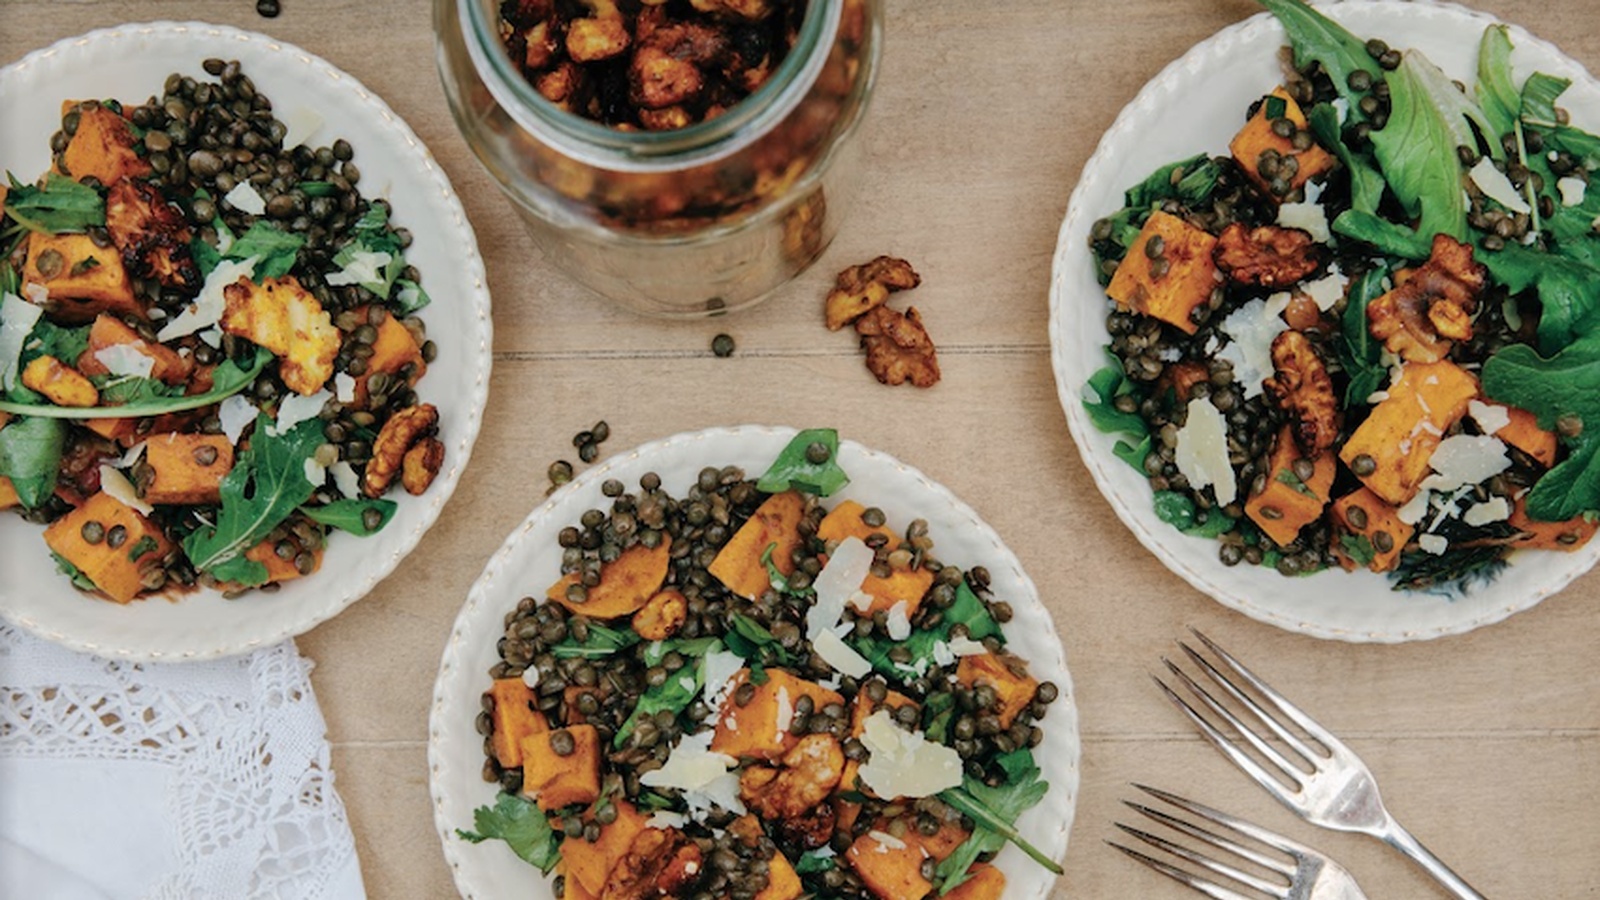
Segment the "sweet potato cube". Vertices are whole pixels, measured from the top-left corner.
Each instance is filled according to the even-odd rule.
[[[888,578],[869,574],[863,581],[860,591],[874,598],[865,613],[890,610],[897,602],[905,601],[908,616],[914,615],[935,578],[933,572],[919,568],[912,570],[894,570]],[[895,534],[885,526],[874,527],[866,524],[862,517],[866,507],[852,500],[843,500],[819,522],[817,535],[824,541],[831,543],[854,537],[863,541],[875,534],[880,534],[891,541],[895,540]]]
[[[7,477],[0,474],[0,510],[8,509],[20,505],[20,499],[11,480]]]
[[[864,542],[874,534],[881,534],[886,539],[891,541],[895,540],[895,534],[886,526],[873,527],[865,523],[863,517],[866,507],[856,501],[846,499],[839,502],[818,524],[817,537],[830,544],[840,542],[849,537],[855,537]]]
[[[494,680],[488,693],[493,700],[491,741],[495,756],[502,768],[517,768],[523,765],[521,742],[531,736],[547,732],[549,728],[546,718],[535,706],[536,695],[519,676]]]
[[[151,435],[146,444],[145,460],[155,475],[145,490],[144,499],[151,504],[195,505],[220,502],[220,481],[233,467],[234,449],[226,435],[188,434],[168,434]]]
[[[590,725],[574,725],[563,729],[557,729],[524,737],[520,744],[522,756],[523,784],[522,793],[532,797],[542,810],[549,811],[575,804],[589,804],[598,799],[600,788],[600,742],[596,728]],[[551,743],[561,734],[569,735],[572,741],[572,751],[564,757],[556,752]]]
[[[998,714],[1002,728],[1009,728],[1018,714],[1028,707],[1033,700],[1039,683],[1024,671],[1014,671],[1010,660],[1005,660],[991,652],[961,657],[957,667],[957,680],[972,689],[983,683],[990,685],[1000,697],[1001,706]],[[1017,660],[1016,664],[1020,669],[1022,664]]]
[[[192,234],[182,210],[162,195],[160,188],[148,181],[126,178],[110,188],[106,198],[106,226],[126,265],[135,277],[151,279],[164,286],[177,288],[198,287],[200,283],[199,271],[190,251]]]
[[[1430,472],[1429,460],[1447,429],[1463,415],[1478,392],[1478,381],[1472,374],[1447,361],[1428,363],[1406,363],[1399,380],[1387,390],[1388,396],[1376,406],[1341,449],[1340,458],[1378,497],[1397,507],[1402,506],[1416,494],[1421,480]]]
[[[1312,477],[1303,481],[1296,473],[1294,465],[1304,457],[1289,427],[1285,426],[1279,433],[1270,461],[1270,468],[1262,491],[1249,497],[1245,505],[1245,512],[1269,538],[1281,546],[1293,542],[1304,526],[1320,518],[1331,495],[1332,486],[1337,470],[1337,462],[1331,453],[1320,453],[1312,462]]]
[[[144,574],[157,566],[174,548],[162,530],[137,511],[103,492],[97,492],[81,505],[45,528],[44,538],[51,550],[75,566],[112,600],[121,603],[131,602],[143,589]],[[84,538],[83,529],[90,522],[99,523],[103,537],[93,544]],[[121,529],[115,548],[111,536],[114,529]]]
[[[45,310],[54,318],[65,323],[85,323],[106,312],[144,317],[144,308],[134,295],[131,282],[120,256],[114,247],[101,248],[86,234],[46,234],[32,231],[28,238],[28,251],[22,274],[22,282],[40,284],[47,288],[50,298]]]
[[[114,316],[102,314],[95,319],[90,331],[87,349],[77,360],[77,367],[83,374],[92,376],[108,374],[110,370],[104,361],[110,354],[102,352],[110,350],[114,353],[130,351],[151,360],[150,377],[171,385],[183,384],[188,378],[194,366],[169,348],[159,343],[146,341],[132,328]],[[125,346],[127,351],[111,350]]]
[[[269,350],[279,357],[279,374],[286,386],[304,396],[315,395],[333,375],[335,358],[342,344],[342,336],[318,300],[291,275],[280,278],[268,278],[258,285],[245,278],[224,287],[225,310],[218,324],[224,332],[247,339]]]
[[[664,535],[661,541],[654,549],[639,543],[623,551],[616,560],[602,566],[600,583],[587,589],[586,598],[582,603],[568,599],[567,588],[579,582],[576,572],[562,577],[547,590],[547,598],[561,604],[572,612],[599,619],[610,619],[631,614],[641,609],[662,586],[670,563],[670,539]]]
[[[85,419],[82,423],[85,428],[107,439],[123,443],[125,447],[130,445],[129,441],[134,437],[138,429],[140,418],[93,418]]]
[[[1333,520],[1339,530],[1353,537],[1364,539],[1372,554],[1368,568],[1375,572],[1391,571],[1398,565],[1402,551],[1414,533],[1414,526],[1403,522],[1398,515],[1398,510],[1369,489],[1364,487],[1335,501],[1330,509]],[[1347,558],[1351,558],[1348,549],[1336,544],[1335,549]]]
[[[267,569],[267,579],[265,583],[280,583],[296,579],[317,571],[323,558],[324,548],[319,547],[311,551],[311,564],[309,572],[301,572],[296,561],[297,556],[286,559],[278,554],[276,545],[267,538],[246,550],[244,557],[262,564]]]
[[[1549,522],[1532,519],[1527,513],[1525,506],[1525,497],[1520,497],[1515,501],[1508,523],[1519,531],[1519,535],[1511,544],[1520,548],[1572,551],[1585,545],[1600,527],[1600,521],[1593,521],[1583,515],[1559,522]]]
[[[806,508],[804,498],[796,491],[786,491],[771,496],[761,505],[719,551],[708,571],[734,593],[747,599],[754,599],[770,589],[770,576],[761,558],[768,547],[776,543],[771,559],[776,567],[784,576],[793,572],[792,552],[800,543],[799,524]]]
[[[967,879],[943,895],[944,900],[1002,900],[1006,880],[1003,872],[995,866],[979,864],[972,867],[969,871]]]
[[[870,892],[880,900],[920,900],[932,891],[932,883],[921,875],[921,867],[927,853],[919,843],[885,836],[880,841],[880,833],[869,832],[857,838],[846,852],[845,857]]]
[[[20,380],[24,386],[43,395],[58,406],[85,408],[98,405],[99,395],[92,382],[80,372],[50,355],[35,357],[23,370]]]
[[[686,598],[681,592],[674,589],[667,589],[655,593],[634,616],[631,623],[634,630],[643,639],[649,641],[666,640],[675,634],[687,619],[688,603]]]
[[[365,408],[369,395],[369,379],[380,372],[394,377],[409,364],[412,368],[406,382],[414,386],[427,370],[420,346],[410,331],[395,317],[386,313],[379,325],[375,326],[377,334],[372,344],[373,354],[367,361],[367,370],[355,379],[354,405]],[[368,307],[357,310],[365,317]]]
[[[78,126],[63,153],[61,162],[66,174],[79,181],[91,176],[108,187],[126,177],[141,177],[151,172],[150,164],[136,154],[134,136],[128,121],[119,114],[93,101],[77,104]]]
[[[569,892],[575,884],[589,896],[598,898],[603,895],[609,875],[626,853],[636,837],[647,827],[647,819],[629,802],[619,797],[612,800],[617,813],[616,820],[601,827],[598,840],[592,843],[580,837],[564,839],[560,846],[560,854]]]
[[[1157,210],[1151,215],[1118,267],[1107,289],[1107,294],[1121,306],[1135,312],[1162,320],[1189,334],[1195,333],[1199,327],[1192,317],[1195,310],[1207,304],[1221,277],[1213,258],[1217,238],[1176,216]],[[1162,249],[1158,262],[1147,253],[1148,243],[1160,237]]]
[[[721,713],[709,749],[735,757],[776,758],[791,750],[800,739],[779,726],[780,708],[791,710],[802,696],[809,696],[817,710],[829,704],[843,704],[842,695],[778,669],[766,670],[766,682],[756,686],[749,702],[741,707],[736,700],[739,687],[749,680],[750,671],[742,668],[735,677],[734,686],[723,703]]]
[[[767,885],[755,896],[754,900],[796,900],[803,894],[803,888],[798,874],[781,851],[773,854],[769,863],[769,879]]]
[[[1554,465],[1558,449],[1558,439],[1556,433],[1539,427],[1536,415],[1524,409],[1507,406],[1506,409],[1510,417],[1510,422],[1494,432],[1494,436],[1525,453],[1530,457],[1547,468]]]
[[[1268,196],[1280,201],[1287,195],[1274,195],[1269,180],[1263,177],[1259,170],[1262,157],[1269,150],[1284,158],[1294,158],[1297,168],[1292,178],[1287,179],[1291,190],[1301,188],[1310,180],[1331,170],[1334,165],[1334,158],[1314,142],[1304,150],[1296,149],[1291,138],[1281,136],[1272,130],[1272,119],[1268,113],[1277,111],[1280,103],[1282,111],[1278,118],[1286,118],[1301,130],[1307,129],[1307,121],[1297,102],[1281,87],[1277,87],[1230,142],[1230,151],[1244,173]]]

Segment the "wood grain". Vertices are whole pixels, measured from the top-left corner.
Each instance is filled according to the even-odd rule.
[[[827,425],[912,463],[971,503],[1007,540],[1038,584],[1067,647],[1083,721],[1084,784],[1059,897],[1192,897],[1104,846],[1132,781],[1161,785],[1238,812],[1339,856],[1374,897],[1442,897],[1418,871],[1374,842],[1306,827],[1253,788],[1166,706],[1147,678],[1188,625],[1202,628],[1246,659],[1368,758],[1399,818],[1490,897],[1600,897],[1600,804],[1600,575],[1591,574],[1534,610],[1468,636],[1392,648],[1320,642],[1259,625],[1213,604],[1155,562],[1115,519],[1079,462],[1057,401],[1048,358],[1046,295],[1055,238],[1072,184],[1106,126],[1146,80],[1200,39],[1256,11],[1246,0],[1124,0],[1120,2],[892,0],[880,83],[864,132],[868,172],[854,212],[821,262],[758,309],[726,320],[669,324],[623,314],[548,268],[455,130],[435,74],[429,4],[423,0],[284,0],[281,18],[259,19],[251,1],[0,1],[0,62],[90,28],[132,21],[199,18],[267,32],[325,57],[382,95],[434,151],[465,202],[487,263],[495,305],[495,373],[481,438],[454,500],[416,553],[368,598],[301,639],[329,726],[339,787],[350,814],[372,898],[454,896],[430,815],[424,745],[434,669],[456,610],[485,561],[543,493],[546,463],[573,454],[568,437],[603,417],[612,425],[610,452],[685,429],[748,422]],[[925,278],[914,298],[939,346],[946,379],[929,392],[881,389],[863,369],[850,337],[820,328],[820,298],[837,268],[886,251],[912,259]],[[1593,69],[1600,65],[1600,8],[1591,0],[1483,0],[1474,6],[1527,27]],[[723,330],[739,342],[733,359],[712,359],[708,343]]]

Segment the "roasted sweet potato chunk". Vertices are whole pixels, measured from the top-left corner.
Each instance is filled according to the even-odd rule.
[[[75,566],[111,599],[119,603],[129,603],[144,589],[147,577],[160,571],[161,561],[175,549],[162,530],[137,511],[105,493],[97,491],[78,507],[55,521],[44,532],[45,541],[52,551]]]
[[[549,728],[546,718],[535,706],[536,694],[520,677],[494,679],[488,692],[493,701],[491,741],[496,759],[503,768],[519,768],[523,761],[521,743],[525,738],[547,732]]]
[[[920,900],[932,891],[932,883],[922,875],[922,863],[928,857],[926,850],[912,837],[909,829],[903,839],[877,831],[870,831],[854,840],[845,855],[846,859],[868,889],[879,900]]]
[[[626,852],[613,868],[600,900],[653,900],[657,898],[682,896],[703,870],[703,857],[698,845],[678,829],[647,828],[637,834]]]
[[[292,276],[265,279],[260,285],[244,279],[223,289],[226,307],[219,324],[223,331],[249,340],[269,350],[279,357],[279,375],[287,387],[305,396],[316,394],[333,375],[334,361],[342,342],[340,333],[318,300]]]
[[[582,601],[575,599],[569,590],[580,582],[575,572],[564,576],[547,590],[547,598],[561,604],[571,612],[598,619],[611,619],[632,614],[643,608],[662,586],[670,563],[671,541],[664,533],[661,543],[652,549],[640,543],[623,551],[616,559],[602,567],[599,584],[586,588]]]
[[[1291,428],[1286,426],[1278,433],[1262,491],[1249,495],[1245,505],[1246,515],[1260,527],[1264,533],[1280,546],[1293,542],[1304,526],[1320,518],[1330,497],[1338,466],[1332,453],[1321,453],[1314,457],[1307,456],[1295,439]]]
[[[600,787],[600,741],[595,727],[585,724],[533,734],[521,739],[521,747],[524,794],[534,799],[541,810],[549,811],[576,804],[589,804],[598,799]]]
[[[941,377],[935,346],[922,323],[921,317],[916,307],[908,307],[904,314],[886,306],[878,306],[854,322],[861,344],[866,353],[866,366],[882,384],[893,386],[908,382],[918,387],[932,387]]]
[[[53,319],[70,324],[89,322],[99,314],[108,312],[144,318],[145,308],[134,296],[131,282],[119,254],[114,247],[101,248],[86,234],[45,234],[32,231],[28,238],[28,252],[22,275],[23,282],[40,284],[46,287],[50,298],[45,310]]]
[[[1265,98],[1255,113],[1230,142],[1230,151],[1242,171],[1266,194],[1274,200],[1281,201],[1313,179],[1333,170],[1335,159],[1313,141],[1297,147],[1293,133],[1307,131],[1308,123],[1298,103],[1280,86]],[[1289,137],[1274,131],[1274,121],[1285,120],[1295,127]]]
[[[771,496],[755,511],[718,553],[708,571],[732,592],[747,599],[754,599],[770,589],[770,576],[762,559],[767,548],[775,544],[771,557],[774,566],[784,575],[792,573],[794,566],[792,555],[800,541],[799,525],[805,509],[805,499],[796,491],[786,491]]]
[[[106,357],[131,351],[152,360],[149,376],[172,385],[182,384],[188,379],[193,367],[192,363],[161,343],[143,340],[133,328],[114,316],[103,314],[96,318],[90,330],[88,346],[77,362],[78,371],[90,376],[107,374],[110,370],[104,361]],[[112,351],[102,357],[102,351]],[[124,346],[127,350],[113,350]]]
[[[973,689],[982,684],[989,684],[1000,697],[1001,706],[998,714],[1002,728],[1009,728],[1016,718],[1033,700],[1038,688],[1037,680],[1028,675],[1022,662],[1013,658],[1003,658],[992,652],[961,657],[957,667],[957,681]]]
[[[1352,566],[1358,562],[1358,557],[1370,553],[1371,558],[1366,567],[1375,572],[1390,571],[1397,567],[1402,552],[1414,533],[1414,526],[1400,520],[1397,508],[1364,487],[1335,501],[1329,512],[1341,536],[1334,541],[1333,548]],[[1344,537],[1352,539],[1356,543],[1346,546]]]
[[[1512,546],[1535,549],[1573,551],[1585,545],[1600,527],[1600,522],[1581,515],[1572,519],[1556,522],[1549,522],[1532,519],[1526,512],[1525,498],[1518,498],[1514,504],[1508,523],[1519,532]]]
[[[1559,445],[1557,436],[1554,432],[1539,427],[1537,417],[1532,413],[1516,407],[1506,407],[1511,421],[1494,432],[1494,436],[1517,448],[1547,468],[1554,465]]]
[[[287,558],[278,552],[278,548],[269,537],[249,548],[244,555],[248,559],[262,564],[267,570],[266,583],[280,583],[296,579],[316,572],[320,567],[325,548],[320,546],[310,551],[302,551]],[[309,567],[305,572],[301,568],[301,553],[309,553]]]
[[[1233,222],[1221,232],[1214,252],[1217,265],[1237,285],[1275,287],[1295,284],[1315,272],[1321,263],[1319,246],[1306,231],[1269,225],[1250,228],[1239,222]]]
[[[600,898],[605,890],[607,879],[631,846],[636,837],[647,828],[647,819],[628,801],[619,797],[611,799],[618,816],[610,823],[601,827],[599,839],[591,843],[580,836],[564,838],[560,846],[561,864],[571,890],[574,883],[591,897]]]
[[[1004,873],[995,865],[977,864],[970,869],[966,880],[943,895],[944,900],[1002,900],[1006,881]]]
[[[91,381],[76,369],[52,356],[38,356],[25,366],[21,375],[21,381],[24,386],[43,395],[53,403],[62,406],[87,408],[97,405],[99,398],[98,392]]]
[[[224,435],[184,434],[155,434],[146,442],[145,461],[153,475],[144,490],[144,500],[153,505],[183,505],[212,504],[220,502],[220,481],[233,467],[234,449],[232,442]]]
[[[687,620],[688,601],[681,592],[674,589],[667,589],[655,593],[634,616],[631,627],[645,640],[652,641],[665,640],[673,636]]]
[[[61,164],[66,174],[79,181],[92,177],[105,186],[112,186],[128,177],[143,177],[151,172],[150,164],[138,155],[135,149],[136,141],[129,122],[119,114],[95,101],[85,101],[77,104],[64,104],[64,112],[72,109],[78,116],[77,126],[62,155]]]
[[[106,201],[106,224],[128,270],[138,277],[155,280],[165,286],[176,287],[195,285],[199,280],[198,270],[190,252],[191,232],[181,210],[161,196],[159,189],[146,180],[122,179],[109,189]]]
[[[1476,377],[1452,363],[1445,361],[1429,363],[1405,363],[1400,379],[1387,390],[1388,397],[1379,403],[1341,448],[1340,458],[1358,478],[1380,498],[1395,506],[1402,506],[1413,496],[1429,470],[1429,460],[1445,433],[1466,411],[1479,389]]]
[[[816,708],[843,703],[842,696],[815,683],[801,679],[781,669],[767,669],[767,682],[755,686],[746,704],[736,702],[740,687],[749,681],[749,669],[743,669],[735,676],[734,687],[725,701],[710,746],[711,750],[735,757],[751,757],[770,760],[783,756],[796,746],[800,738],[779,727],[781,710],[787,709],[792,713],[795,704],[802,696],[810,697]]]
[[[1216,238],[1179,217],[1157,210],[1148,219],[1116,270],[1106,290],[1108,295],[1125,309],[1159,319],[1191,335],[1199,329],[1194,313],[1208,304],[1221,279],[1214,257]]]

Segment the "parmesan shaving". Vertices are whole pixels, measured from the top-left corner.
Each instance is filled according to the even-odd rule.
[[[308,396],[300,395],[292,392],[285,395],[280,402],[276,422],[273,430],[277,434],[283,434],[300,423],[319,416],[326,403],[334,397],[328,390],[324,389]]]
[[[340,286],[380,282],[384,280],[380,272],[391,260],[391,256],[386,252],[360,250],[354,252],[349,260],[339,272],[331,273],[325,277],[325,282],[331,286]]]
[[[1483,433],[1491,435],[1510,425],[1510,416],[1509,411],[1506,407],[1496,404],[1487,403],[1474,399],[1469,402],[1469,413]]]
[[[246,426],[255,421],[259,413],[258,408],[243,396],[238,393],[223,400],[219,406],[218,416],[222,431],[231,443],[236,445]]]
[[[1495,167],[1492,157],[1484,156],[1469,172],[1469,177],[1487,197],[1495,201],[1508,210],[1519,213],[1529,213],[1531,209],[1525,199],[1517,190],[1506,175]]]
[[[360,480],[350,463],[344,460],[339,460],[329,467],[329,471],[339,492],[346,498],[354,499],[360,497]]]
[[[103,464],[99,468],[101,488],[107,495],[142,514],[148,515],[153,511],[153,507],[138,496],[133,484],[118,470],[109,465]]]
[[[849,537],[839,543],[813,582],[817,600],[806,614],[807,639],[815,641],[820,633],[831,628],[839,622],[851,597],[858,592],[869,571],[875,554],[859,538]]]
[[[131,344],[112,344],[93,353],[94,358],[104,366],[110,375],[121,377],[149,378],[154,370],[155,359]]]
[[[1209,396],[1190,400],[1185,425],[1178,430],[1174,463],[1189,481],[1195,491],[1212,485],[1218,505],[1228,505],[1236,499],[1237,491],[1235,475],[1228,457],[1226,423],[1221,412],[1213,405]]]
[[[894,641],[904,641],[910,636],[911,626],[907,613],[907,603],[902,600],[895,603],[888,612],[885,624],[888,636]]]
[[[871,757],[859,769],[861,782],[879,796],[887,798],[932,796],[943,790],[961,785],[962,765],[960,756],[953,748],[927,741],[921,733],[903,731],[894,721],[892,713],[880,708],[865,720],[861,740]]]
[[[217,324],[225,311],[226,301],[223,292],[226,287],[250,279],[258,258],[252,257],[243,261],[227,260],[220,261],[208,276],[195,300],[157,334],[158,341],[165,343],[179,337],[189,335]]]
[[[8,390],[15,386],[18,375],[20,356],[26,340],[42,313],[42,308],[11,293],[6,293],[0,300],[0,388]]]
[[[266,212],[266,202],[248,181],[241,181],[225,195],[224,199],[236,209],[254,216],[259,216]]]
[[[813,641],[813,650],[829,665],[842,674],[859,679],[870,673],[872,667],[868,661],[845,643],[838,634],[830,630],[821,632]]]
[[[1439,535],[1433,534],[1424,534],[1418,538],[1418,547],[1431,555],[1441,555],[1448,549],[1449,543],[1447,539]]]
[[[708,730],[683,737],[674,749],[663,766],[640,776],[640,783],[648,787],[662,787],[680,790],[691,814],[697,818],[715,806],[740,815],[746,811],[738,796],[739,783],[737,774],[727,771],[738,763],[735,759],[709,749],[713,733]]]

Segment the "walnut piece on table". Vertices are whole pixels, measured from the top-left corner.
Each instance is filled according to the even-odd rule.
[[[880,304],[855,322],[861,345],[866,351],[866,365],[882,384],[898,385],[908,381],[918,387],[930,387],[938,382],[941,375],[936,356],[936,349],[924,326],[916,307],[909,307],[904,314]]]
[[[825,307],[825,321],[829,330],[836,331],[853,322],[884,303],[890,293],[915,288],[920,284],[920,277],[907,261],[889,256],[880,256],[864,264],[849,267],[839,273],[834,290],[827,297]]]

